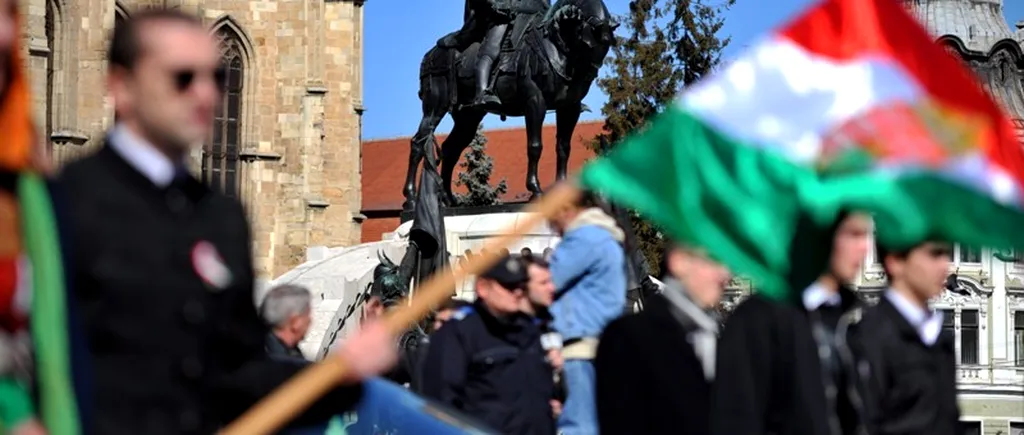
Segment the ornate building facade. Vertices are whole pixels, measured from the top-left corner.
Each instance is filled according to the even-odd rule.
[[[106,46],[113,28],[136,8],[159,5],[178,8],[200,15],[222,42],[224,63],[228,69],[227,90],[217,116],[214,133],[203,149],[193,152],[192,168],[215,189],[239,198],[247,205],[253,229],[256,269],[261,278],[272,278],[303,262],[307,245],[346,246],[360,242],[360,147],[362,103],[363,0],[288,1],[180,0],[20,0],[24,17],[23,38],[34,93],[36,117],[41,135],[48,140],[52,156],[61,164],[99,147],[115,116],[105,96]]]
[[[933,305],[944,313],[944,327],[954,335],[959,366],[957,371],[962,424],[967,435],[1024,435],[1024,252],[1011,256],[998,255],[990,249],[955,246],[950,274],[955,276],[956,287],[946,291]],[[1024,20],[1012,31],[1003,17],[1002,0],[904,0],[905,4],[951,53],[964,61],[977,75],[982,84],[1010,115],[1018,129],[1024,146],[1024,36]],[[871,249],[857,283],[861,296],[870,303],[876,302],[887,285],[877,252]],[[728,312],[751,291],[750,282],[735,278],[727,294],[724,307]]]
[[[956,338],[962,420],[968,434],[995,434],[1024,435],[1024,254],[1002,260],[989,250],[956,246],[951,273],[958,276],[956,290],[945,292],[935,307],[944,311],[945,326]],[[1003,16],[1003,0],[903,0],[914,14],[948,50],[968,64],[988,91],[1005,109],[1019,129],[1024,147],[1024,51],[1021,44],[1024,39],[1024,24],[1012,30]],[[870,297],[885,286],[878,259],[870,256],[860,286]]]

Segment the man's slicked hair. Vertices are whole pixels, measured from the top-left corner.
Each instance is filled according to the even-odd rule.
[[[130,70],[138,63],[143,54],[142,29],[147,25],[157,22],[180,23],[203,28],[202,20],[196,16],[180,10],[156,7],[143,9],[136,12],[117,25],[115,27],[108,51],[109,68],[118,67]]]

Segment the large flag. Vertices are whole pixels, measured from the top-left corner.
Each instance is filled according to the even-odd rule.
[[[702,246],[713,256],[752,278],[769,296],[782,297],[791,292],[786,282],[797,221],[803,216],[826,228],[844,209],[873,212],[881,241],[894,245],[909,245],[926,237],[941,237],[975,246],[1024,247],[1024,232],[1017,230],[1024,179],[1024,154],[1011,124],[960,63],[938,46],[923,28],[894,0],[826,0],[756,45],[720,71],[686,90],[677,102],[607,156],[587,166],[581,175],[582,184],[636,209],[662,227],[671,236]]]
[[[27,313],[34,358],[32,374],[0,372],[0,433],[32,418],[40,420],[49,433],[75,435],[82,432],[80,405],[78,396],[84,394],[83,343],[70,337],[81,333],[72,320],[74,311],[69,305],[59,230],[52,199],[45,181],[36,171],[33,152],[39,143],[32,121],[28,78],[23,67],[20,48],[16,42],[8,54],[6,65],[10,74],[0,104],[0,183],[0,267],[0,322],[0,335],[15,336],[25,331],[24,318]],[[29,313],[22,312],[27,305]]]

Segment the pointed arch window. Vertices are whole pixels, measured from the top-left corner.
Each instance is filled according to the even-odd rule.
[[[215,190],[229,196],[236,197],[238,190],[238,159],[241,141],[242,87],[245,72],[242,47],[237,36],[228,29],[221,29],[217,33],[222,49],[222,65],[225,70],[223,87],[224,91],[216,112],[211,143],[205,148],[202,168],[203,180]]]
[[[125,15],[119,7],[115,12],[115,33],[116,29],[123,25],[126,19]],[[114,121],[116,125],[119,117],[116,111],[114,113]]]
[[[55,92],[58,69],[56,63],[58,57],[59,33],[59,11],[56,4],[52,1],[47,1],[45,13],[45,35],[47,44],[48,52],[46,59],[46,98],[44,126],[44,131],[48,152],[52,151],[52,143],[50,139],[54,131],[54,120],[57,108],[57,104]]]

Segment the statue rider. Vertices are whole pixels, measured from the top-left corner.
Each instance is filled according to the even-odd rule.
[[[493,64],[499,54],[501,44],[507,29],[515,17],[515,7],[519,0],[466,0],[465,22],[461,29],[447,35],[438,41],[438,45],[443,48],[452,48],[463,51],[471,44],[482,39],[477,55],[476,72],[476,95],[472,106],[481,107],[499,105],[501,101],[490,90],[490,78]]]

